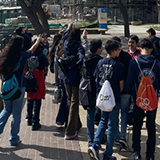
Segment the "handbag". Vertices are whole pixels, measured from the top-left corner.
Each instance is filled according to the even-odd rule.
[[[96,106],[103,111],[109,112],[113,110],[114,106],[116,105],[115,101],[115,97],[114,96],[113,91],[108,80],[105,80],[105,81],[102,86],[100,91],[96,100]]]
[[[94,108],[96,104],[96,101],[94,95],[93,97],[92,84],[93,79],[86,78],[82,77],[80,81],[79,88],[79,99],[80,103],[86,111],[86,109],[89,109]]]
[[[12,72],[11,72],[7,75],[3,75],[2,78],[1,92],[0,94],[3,100],[13,100],[18,99],[21,95],[21,90],[23,82],[23,75],[24,75],[22,71],[21,80],[21,84],[19,84],[19,83],[16,76],[15,75],[15,71],[19,68],[21,59],[23,58],[21,57],[18,62],[16,66],[15,67]]]
[[[58,104],[61,98],[61,86],[59,85],[57,85],[54,91],[54,95],[52,101],[54,102],[52,103]]]

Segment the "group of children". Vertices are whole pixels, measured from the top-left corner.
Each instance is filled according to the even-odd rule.
[[[128,48],[128,53],[121,50],[121,42],[120,38],[116,37],[112,38],[106,42],[105,47],[107,54],[105,58],[100,57],[102,50],[102,45],[101,40],[92,40],[90,44],[90,54],[86,58],[88,62],[85,59],[85,65],[88,66],[88,72],[90,76],[95,78],[96,88],[92,88],[95,93],[96,89],[95,99],[103,84],[105,80],[109,78],[110,83],[114,93],[116,104],[114,108],[111,112],[107,112],[101,111],[101,118],[94,136],[94,118],[96,107],[88,108],[87,113],[87,124],[88,146],[89,146],[88,151],[90,157],[96,160],[99,160],[99,149],[101,146],[101,142],[104,136],[107,128],[107,133],[106,148],[103,155],[103,160],[116,160],[116,157],[112,156],[113,152],[113,144],[118,143],[126,148],[126,139],[127,117],[130,106],[131,98],[132,97],[134,101],[134,112],[133,116],[134,120],[133,127],[133,145],[132,143],[133,153],[131,159],[134,160],[140,160],[141,158],[140,150],[141,134],[141,130],[143,123],[143,119],[146,114],[146,125],[148,133],[146,156],[146,160],[155,160],[154,152],[155,154],[156,137],[155,132],[156,128],[155,121],[157,108],[152,111],[144,111],[143,109],[136,105],[136,95],[140,82],[142,75],[142,71],[144,76],[150,75],[157,97],[158,97],[160,78],[160,63],[154,53],[156,49],[152,40],[152,39],[155,34],[143,39],[139,42],[138,36],[134,35],[130,35],[128,42],[129,50]],[[118,125],[119,121],[119,110],[121,110],[121,131],[119,134],[119,129]],[[150,35],[150,31],[154,31],[152,29],[147,30],[148,35]],[[136,62],[137,61],[142,70],[140,70]],[[97,60],[93,58],[97,56]]]
[[[140,148],[141,130],[143,123],[143,119],[146,114],[147,119],[146,124],[148,133],[146,157],[146,160],[154,160],[155,147],[156,143],[156,129],[155,121],[157,108],[152,111],[145,111],[136,105],[136,95],[142,75],[150,76],[156,93],[158,98],[160,78],[160,63],[158,59],[158,49],[156,49],[156,43],[157,39],[155,31],[151,28],[147,30],[148,38],[145,38],[140,41],[137,35],[130,35],[128,42],[128,52],[123,51],[121,48],[121,39],[118,37],[113,37],[106,42],[105,47],[107,54],[104,58],[100,56],[102,52],[102,41],[94,39],[90,41],[89,49],[90,53],[85,56],[85,53],[88,49],[87,33],[84,30],[83,37],[85,41],[84,45],[81,45],[81,34],[80,29],[72,28],[72,24],[69,24],[67,30],[63,33],[55,35],[50,54],[50,62],[54,62],[55,82],[59,85],[60,83],[63,90],[63,95],[59,112],[57,115],[56,120],[57,125],[63,125],[65,122],[65,134],[64,139],[69,140],[74,139],[77,135],[82,126],[79,115],[79,85],[81,77],[89,76],[91,80],[92,99],[96,100],[96,98],[105,80],[108,79],[113,91],[116,103],[114,109],[110,112],[101,111],[101,117],[95,134],[94,131],[94,124],[95,114],[97,109],[95,104],[87,107],[87,126],[88,148],[88,153],[92,159],[99,160],[99,151],[98,153],[107,128],[106,145],[103,156],[103,160],[116,160],[116,157],[112,156],[113,152],[113,144],[116,143],[120,144],[126,147],[126,139],[127,117],[131,99],[132,96],[134,103],[134,112],[133,135],[133,145],[132,143],[133,153],[131,159],[136,160],[141,160]],[[43,71],[42,76],[45,76],[39,79],[37,75],[37,81],[45,80],[47,73],[49,64],[47,58],[49,50],[47,35],[45,34],[38,38],[33,45],[26,51],[24,51],[24,45],[19,46],[19,52],[16,54],[16,46],[20,41],[23,45],[23,38],[29,40],[29,36],[23,34],[23,28],[18,28],[16,33],[22,36],[13,38],[9,45],[5,46],[8,50],[2,50],[2,56],[5,55],[14,56],[10,54],[11,50],[17,57],[15,60],[15,66],[18,59],[22,56],[23,60],[30,71],[37,70]],[[13,122],[17,117],[15,116],[18,112],[18,122],[11,128],[10,144],[16,146],[20,140],[18,135],[20,123],[22,104],[25,91],[23,87],[23,93],[19,100],[12,100],[16,104],[12,106],[12,101],[4,101],[4,108],[0,116],[0,133],[2,133],[5,125],[10,114],[13,112]],[[41,128],[39,113],[40,114],[41,101],[44,97],[44,92],[43,97],[35,97],[39,94],[34,95],[28,94],[27,111],[27,125],[32,125],[32,130],[37,130]],[[58,63],[59,54],[57,50],[58,46],[61,41],[63,42],[63,56],[69,60],[67,65],[68,69],[66,73],[62,72]],[[30,62],[34,63],[33,59],[33,55],[38,57],[39,64],[33,68],[34,64],[30,64],[28,58],[32,56]],[[0,64],[0,74],[5,75],[4,65],[9,63],[4,60]],[[23,63],[17,72],[17,77],[23,73],[24,64]],[[121,110],[121,132],[119,129],[119,110]],[[19,108],[14,106],[18,104]]]
[[[89,50],[91,51],[85,57],[81,56],[81,61],[83,58],[83,64],[81,64],[77,71],[73,66],[71,74],[65,73],[60,79],[60,82],[62,86],[64,98],[61,103],[59,112],[63,112],[68,108],[67,113],[70,122],[68,123],[68,117],[63,120],[64,116],[62,116],[58,113],[56,120],[57,125],[61,125],[66,122],[65,128],[66,126],[65,139],[67,140],[74,139],[77,135],[77,131],[82,127],[79,117],[77,108],[78,102],[78,94],[79,74],[83,77],[89,77],[91,80],[92,99],[95,100],[105,80],[109,79],[115,97],[116,105],[111,112],[100,111],[101,117],[98,123],[98,127],[95,134],[94,132],[95,116],[97,110],[95,102],[94,100],[91,105],[87,107],[87,126],[88,148],[88,153],[92,159],[99,160],[99,149],[105,136],[106,138],[106,148],[103,155],[103,160],[116,160],[116,157],[112,156],[113,152],[113,144],[119,144],[126,149],[126,135],[128,112],[130,108],[131,100],[132,98],[134,102],[134,108],[133,139],[133,153],[131,159],[134,160],[141,160],[140,148],[141,130],[145,114],[147,118],[147,125],[148,135],[146,156],[146,160],[154,160],[155,158],[154,154],[155,150],[155,125],[156,109],[152,111],[145,111],[136,105],[136,94],[141,78],[142,74],[138,67],[136,60],[137,60],[142,70],[144,75],[151,75],[153,85],[158,97],[158,90],[160,79],[160,63],[157,59],[159,56],[154,43],[157,39],[154,29],[150,28],[147,32],[149,38],[145,38],[140,41],[137,35],[131,35],[128,40],[128,51],[126,52],[121,49],[121,39],[118,37],[113,37],[106,42],[105,47],[107,54],[105,58],[101,57],[102,50],[102,41],[99,39],[94,39],[90,41]],[[76,107],[76,112],[79,124],[73,123],[73,118],[70,112]],[[69,39],[73,45],[72,49],[67,48],[66,53],[66,57],[69,56],[75,46],[72,43],[73,39]],[[121,128],[119,132],[119,112],[121,109]],[[74,74],[75,70],[78,74],[75,86],[75,78],[72,84],[72,78],[76,76]],[[67,132],[69,123],[72,126],[72,132]],[[72,31],[70,27],[64,34],[68,35]],[[71,97],[70,93],[76,101],[72,105]],[[84,47],[86,52],[88,48],[88,41]],[[54,50],[54,55],[58,43],[51,49]],[[59,82],[59,78],[56,78],[56,83],[60,83]],[[65,45],[66,42],[69,43],[68,41],[64,42],[64,47],[70,44]],[[154,60],[155,64],[153,68],[152,67]],[[66,91],[69,92],[66,98]],[[107,128],[107,136],[105,134]],[[63,34],[58,41],[63,37]],[[62,102],[64,102],[65,100],[64,107]],[[58,71],[56,68],[55,73]],[[74,133],[73,131],[74,126]]]

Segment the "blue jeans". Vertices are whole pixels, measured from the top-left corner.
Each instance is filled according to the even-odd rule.
[[[13,116],[11,124],[11,128],[10,137],[9,139],[10,145],[16,145],[19,140],[19,136],[18,135],[20,128],[21,116],[21,112],[23,107],[23,103],[25,91],[25,90],[24,86],[21,90],[22,92],[21,96],[18,99],[14,100],[9,100],[5,101],[5,99],[3,102],[4,108],[1,113],[0,116],[0,134],[3,133],[4,128],[7,121],[10,115],[13,114]]]
[[[60,122],[62,124],[66,123],[67,125],[69,111],[68,107],[68,103],[67,98],[65,87],[62,79],[61,81],[61,86],[63,94],[61,102],[58,113],[56,118],[56,122]]]
[[[100,148],[100,144],[102,139],[103,138],[107,127],[108,127],[107,135],[106,150],[104,152],[104,157],[107,157],[112,155],[113,151],[113,145],[117,130],[118,126],[119,107],[120,103],[117,103],[113,110],[111,112],[107,112],[101,111],[101,119],[99,124],[95,135],[94,142],[93,142],[96,146]]]
[[[121,102],[120,106],[121,112],[121,133],[119,133],[119,127],[117,130],[116,138],[123,137],[127,136],[126,135],[127,121],[127,117],[129,109],[130,101],[131,96],[128,94],[124,94],[122,95],[121,96]]]
[[[27,103],[27,109],[28,117],[28,121],[33,123],[33,125],[38,124],[39,124],[40,118],[39,119],[40,115],[41,101],[41,99],[36,100],[38,99],[31,99],[33,100],[28,100]]]
[[[94,120],[95,112],[95,108],[87,110],[87,128],[88,142],[92,142],[93,144],[94,134]]]

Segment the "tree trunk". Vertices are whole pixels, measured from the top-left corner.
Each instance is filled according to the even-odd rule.
[[[157,0],[157,6],[158,18],[158,23],[160,23],[160,0]]]
[[[128,19],[128,15],[127,11],[125,7],[122,3],[121,0],[118,0],[117,4],[122,14],[124,21],[124,35],[125,37],[129,37],[130,36],[129,25]]]
[[[48,23],[47,18],[41,6],[41,5],[37,8],[39,8],[38,12],[41,22],[43,26],[44,31],[46,32],[49,37],[50,35],[49,27]]]
[[[35,2],[32,6],[33,9],[32,10],[38,11],[39,17],[41,21],[43,29],[48,35],[49,37],[50,35],[49,27],[48,23],[47,18],[42,8],[42,3],[46,0],[39,0],[35,1]]]
[[[32,24],[37,34],[40,34],[44,32],[44,28],[45,28],[45,32],[49,35],[49,25],[47,29],[47,23],[48,25],[47,19],[45,20],[46,17],[43,17],[43,19],[41,15],[41,20],[42,24],[40,22],[38,18],[36,13],[38,9],[39,11],[41,7],[42,10],[41,4],[46,0],[38,0],[34,1],[32,5],[29,8],[26,4],[24,0],[17,0],[28,18]],[[44,27],[42,26],[43,23]],[[43,13],[40,14],[42,15]]]
[[[25,13],[32,24],[34,29],[35,29],[35,30],[37,34],[37,35],[43,33],[44,31],[42,26],[38,19],[38,18],[35,11],[30,7],[27,7],[26,2],[25,4],[24,0],[18,0],[19,3]]]

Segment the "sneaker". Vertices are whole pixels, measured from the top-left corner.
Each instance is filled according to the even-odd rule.
[[[28,119],[28,113],[25,118],[27,121]]]
[[[154,157],[149,157],[151,158],[147,158],[144,160],[155,160]]]
[[[76,136],[77,138],[77,133],[76,131],[75,135],[65,135],[64,139],[67,140],[71,140],[75,138]]]
[[[33,125],[32,126],[32,131],[35,131],[40,129],[41,128],[41,124],[35,124]]]
[[[92,146],[88,148],[88,153],[91,159],[98,160],[100,160],[99,156],[99,152],[98,147],[97,147],[93,144]]]
[[[141,156],[139,152],[134,152],[132,155],[131,160],[141,160]]]
[[[11,146],[15,147],[19,145],[21,142],[21,140],[20,140],[15,144],[11,144]]]
[[[32,126],[32,122],[28,120],[27,121],[27,126]]]
[[[56,121],[56,124],[60,126],[63,126],[64,124],[58,121]]]
[[[126,147],[127,146],[126,139],[125,137],[120,137],[119,142],[120,144]]]
[[[92,142],[88,142],[88,148],[92,146]]]
[[[76,131],[78,133],[82,128],[82,124]]]
[[[114,141],[115,146],[116,145],[120,145],[119,137],[118,139],[117,137]]]
[[[64,124],[60,122],[56,121],[57,127],[61,128],[64,127]]]
[[[147,155],[146,160],[155,160],[154,155],[152,156],[148,156]]]
[[[109,157],[104,157],[103,160],[117,160],[117,158],[113,156],[107,156]]]

